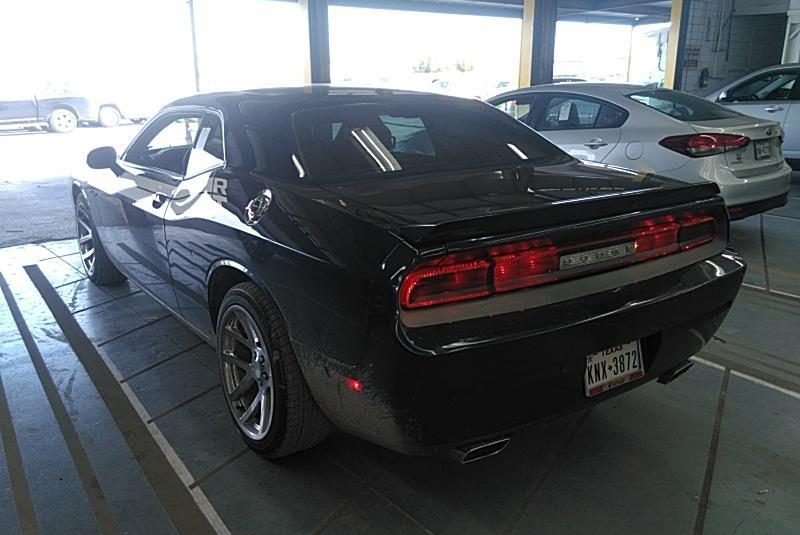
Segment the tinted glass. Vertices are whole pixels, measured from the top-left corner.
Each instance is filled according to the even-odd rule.
[[[658,90],[645,91],[629,94],[628,97],[644,105],[682,121],[706,121],[741,117],[738,113],[703,99],[682,92],[662,89]]]
[[[784,100],[790,99],[797,79],[797,72],[793,72],[771,73],[752,79],[737,87],[727,92],[726,96],[722,100],[727,102],[742,101],[761,101]]]
[[[293,126],[304,166],[314,179],[322,182],[345,181],[368,177],[384,178],[414,174],[494,166],[500,166],[556,160],[569,160],[568,156],[519,123],[487,106],[473,102],[451,103],[425,101],[414,103],[363,103],[300,111],[293,114]]]

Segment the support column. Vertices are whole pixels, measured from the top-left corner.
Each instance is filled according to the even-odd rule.
[[[520,87],[526,87],[530,85],[550,83],[553,77],[553,69],[558,0],[524,0],[520,61],[520,72],[519,83]]]
[[[330,83],[330,53],[328,23],[328,0],[300,0],[300,6],[304,10],[308,24],[309,44],[309,66],[306,73],[306,83]]]
[[[795,63],[800,62],[800,9],[790,9],[787,13],[787,21],[784,46],[782,57],[782,63]],[[794,1],[791,6],[794,7]]]
[[[685,29],[688,22],[689,6],[690,0],[672,0],[669,35],[667,46],[667,55],[665,67],[665,74],[664,87],[672,89],[680,89],[682,85],[683,54],[685,38]]]
[[[192,0],[188,0],[189,13],[191,29],[191,36],[193,59],[195,88],[196,92],[200,93],[200,80],[199,63],[197,47],[194,1]]]

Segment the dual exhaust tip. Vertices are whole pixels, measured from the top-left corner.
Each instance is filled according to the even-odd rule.
[[[498,454],[504,450],[510,442],[510,437],[501,437],[490,440],[463,446],[450,450],[450,457],[457,462],[461,464],[467,464],[481,460]]]

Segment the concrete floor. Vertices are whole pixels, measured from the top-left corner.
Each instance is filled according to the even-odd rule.
[[[243,447],[225,410],[213,351],[134,286],[98,289],[84,279],[72,240],[0,249],[0,436],[0,534],[59,534],[122,533],[154,535],[173,533],[402,534],[643,533],[652,534],[790,534],[800,532],[800,274],[800,190],[795,190],[789,207],[733,224],[733,242],[749,261],[748,281],[716,339],[698,356],[699,365],[668,386],[649,384],[584,413],[517,433],[505,453],[467,467],[443,459],[405,457],[342,434],[335,434],[318,448],[278,462],[264,461]]]

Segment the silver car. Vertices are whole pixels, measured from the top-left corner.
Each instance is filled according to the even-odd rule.
[[[683,92],[632,85],[575,83],[536,86],[491,97],[488,102],[518,119],[576,158],[632,169],[644,173],[655,173],[691,182],[706,180],[717,184],[733,218],[737,219],[784,205],[788,199],[791,171],[782,154],[782,134],[780,123],[752,118]]]
[[[797,82],[800,72],[800,64],[782,64],[768,67],[755,71],[728,84],[707,96],[706,98],[726,107],[747,115],[780,123],[784,132],[784,156],[789,159],[800,159],[800,86]]]

